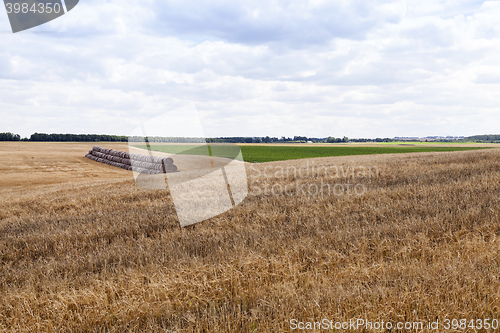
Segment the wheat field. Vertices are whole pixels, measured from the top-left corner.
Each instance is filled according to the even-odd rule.
[[[455,152],[333,157],[249,165],[247,169],[250,193],[243,203],[223,214],[193,226],[180,228],[169,191],[142,189],[136,186],[130,172],[88,160],[83,157],[92,144],[1,143],[0,151],[0,332],[292,332],[290,320],[317,321],[325,318],[337,321],[364,318],[374,321],[428,321],[451,319],[500,318],[500,149]],[[312,189],[322,182],[359,185],[363,193],[321,194],[299,191],[288,194],[278,190],[288,185],[292,188]],[[376,170],[368,177],[351,173],[333,180],[323,173],[283,174],[278,170],[308,168],[312,165],[317,169]],[[101,144],[109,148],[125,150],[126,146],[118,144]],[[472,327],[459,332],[473,332]]]

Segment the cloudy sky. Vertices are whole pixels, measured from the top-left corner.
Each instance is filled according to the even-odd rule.
[[[35,132],[60,133],[95,133],[127,135],[142,122],[183,107],[196,106],[207,136],[323,136],[374,137],[493,134],[500,133],[500,1],[425,0],[411,1],[359,1],[185,0],[80,0],[80,4],[70,12],[56,20],[22,33],[12,34],[5,9],[0,9],[0,132],[8,131],[27,136]],[[170,135],[167,125],[164,136]]]

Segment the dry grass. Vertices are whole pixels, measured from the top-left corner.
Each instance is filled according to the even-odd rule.
[[[379,167],[380,177],[357,179],[369,189],[363,196],[252,195],[232,211],[191,227],[180,229],[168,192],[145,190],[136,187],[128,172],[82,159],[70,165],[78,175],[57,183],[48,180],[32,188],[27,184],[7,187],[7,176],[1,176],[0,239],[0,331],[39,332],[174,332],[288,332],[290,318],[302,320],[365,318],[384,321],[429,320],[452,318],[499,318],[500,258],[500,149],[482,151],[345,157],[314,159],[315,165],[362,165]],[[299,183],[318,183],[322,178],[320,177],[253,179],[253,185]],[[303,166],[307,161],[262,163],[257,167]],[[99,181],[85,179],[83,175],[93,172]],[[80,155],[87,146],[74,146]]]

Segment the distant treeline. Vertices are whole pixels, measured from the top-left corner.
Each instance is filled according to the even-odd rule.
[[[208,138],[205,140],[209,143],[221,143],[225,142],[236,143],[296,143],[319,142],[326,142],[328,138],[309,138],[304,136],[284,137],[279,138],[266,136],[267,137],[228,137]],[[341,138],[337,140],[342,140]]]
[[[0,133],[0,141],[22,141],[45,142],[97,142],[101,141],[120,142],[128,142],[128,136],[103,135],[93,134],[55,134],[35,133],[30,136],[30,138],[21,138],[20,134],[15,134],[9,132],[5,133]]]
[[[20,141],[21,139],[20,135],[11,133],[10,132],[8,133],[0,133],[0,141]]]
[[[225,142],[232,143],[336,143],[359,142],[393,142],[402,140],[398,138],[380,138],[370,139],[366,138],[350,139],[344,136],[343,138],[330,137],[324,138],[309,138],[304,136],[284,137],[267,137],[226,137],[208,138],[152,137],[147,138],[149,142],[164,143],[172,143],[176,142],[189,143],[199,143],[203,142],[214,143],[221,143]],[[98,134],[57,134],[35,133],[28,138],[23,138],[18,134],[8,133],[0,133],[0,141],[20,141],[43,142],[140,142],[144,142],[146,138],[137,136],[135,137]],[[500,143],[500,135],[476,135],[457,140],[442,139],[429,141],[450,142],[473,142]],[[420,141],[423,139],[405,140],[406,141]]]
[[[468,141],[482,142],[489,143],[500,143],[500,135],[474,135],[476,136],[472,136],[465,138]]]
[[[192,143],[198,143],[202,142],[215,143],[229,142],[230,143],[303,143],[312,142],[348,142],[348,137],[340,138],[329,137],[327,138],[309,138],[304,136],[284,137],[279,138],[266,136],[267,137],[228,137],[206,138],[170,137],[148,137],[148,142],[163,143],[175,142]],[[28,138],[21,138],[20,135],[11,133],[0,133],[0,141],[20,141],[43,142],[128,142],[129,140],[135,142],[145,142],[145,137],[135,137],[111,135],[93,134],[57,134],[35,133]]]
[[[131,137],[125,136],[94,134],[57,134],[35,133],[30,136],[30,138],[21,138],[20,135],[11,133],[0,133],[0,141],[20,141],[43,142],[130,142],[128,141],[137,142],[144,142],[146,138],[137,136]],[[167,137],[148,137],[148,142],[181,142],[186,143],[205,142],[203,138],[189,138]]]
[[[125,136],[107,135],[91,134],[52,134],[38,133],[34,133],[25,141],[46,142],[97,142],[101,141],[118,142],[127,142],[129,137]]]

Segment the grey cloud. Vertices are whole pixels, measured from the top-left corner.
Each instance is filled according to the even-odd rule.
[[[484,133],[495,126],[490,111],[500,102],[495,91],[497,57],[499,46],[494,23],[498,13],[495,8],[478,9],[481,4],[432,2],[421,4],[426,8],[406,8],[405,2],[351,2],[346,6],[330,3],[308,7],[302,2],[217,2],[158,2],[116,1],[89,0],[81,3],[69,14],[49,24],[59,33],[47,35],[0,36],[0,115],[11,131],[97,132],[115,134],[127,134],[137,122],[192,103],[206,113],[211,135],[292,135],[300,133],[310,136],[344,135],[353,136],[456,134],[468,134],[466,121],[476,132],[483,122]],[[458,122],[456,114],[466,120]]]
[[[500,84],[500,73],[493,74],[491,73],[481,73],[483,74],[478,74],[474,82],[478,84]]]
[[[310,8],[302,1],[279,1],[275,2],[263,1],[244,2],[222,1],[216,3],[201,2],[192,0],[183,2],[168,1],[155,3],[154,10],[157,14],[156,21],[150,25],[151,29],[162,34],[169,34],[191,38],[199,38],[220,39],[234,43],[252,44],[273,43],[286,43],[290,48],[301,47],[307,47],[313,44],[323,44],[335,38],[364,39],[371,28],[384,22],[396,22],[401,18],[394,15],[376,11],[376,2],[355,1],[346,7],[339,3],[330,2]]]

